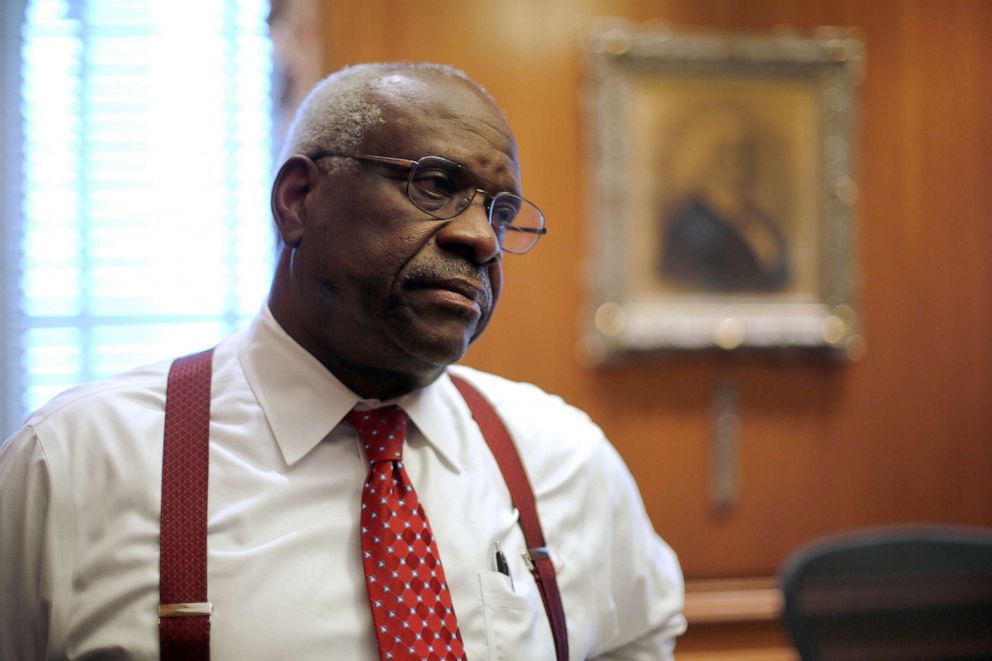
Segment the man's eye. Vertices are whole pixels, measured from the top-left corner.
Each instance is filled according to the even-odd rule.
[[[510,200],[504,199],[496,199],[493,203],[491,211],[491,217],[493,226],[505,227],[512,224],[518,213],[519,209],[519,205]]]
[[[432,169],[417,172],[411,183],[417,190],[421,194],[429,198],[438,199],[447,199],[452,197],[456,191],[456,186],[454,181],[450,174],[442,170]]]

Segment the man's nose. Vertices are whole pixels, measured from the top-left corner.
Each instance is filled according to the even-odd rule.
[[[446,222],[439,230],[436,237],[438,243],[442,248],[462,255],[478,264],[486,264],[499,256],[501,252],[497,236],[490,223],[485,203],[486,195],[479,190],[467,207],[460,213]]]

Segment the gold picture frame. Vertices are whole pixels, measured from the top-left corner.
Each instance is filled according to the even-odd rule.
[[[580,354],[593,365],[651,352],[802,348],[855,358],[863,349],[856,302],[856,264],[853,231],[857,193],[855,136],[858,122],[857,90],[864,70],[864,44],[855,32],[824,28],[809,36],[787,31],[753,34],[688,32],[617,22],[598,26],[584,40],[587,78],[584,109],[587,133],[589,239],[586,307]]]

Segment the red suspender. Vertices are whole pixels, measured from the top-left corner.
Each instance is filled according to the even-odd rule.
[[[160,601],[159,610],[160,656],[163,661],[209,661],[210,607],[207,598],[206,546],[207,532],[207,493],[209,470],[209,430],[212,350],[177,359],[172,365],[168,376],[163,454],[160,547]]]
[[[565,617],[553,567],[540,524],[533,492],[515,445],[504,424],[491,404],[466,380],[453,374],[448,374],[470,408],[471,412],[494,456],[520,515],[519,522],[523,532],[527,549],[524,556],[539,588],[552,631],[558,661],[568,661],[568,644]]]
[[[177,359],[171,367],[168,378],[165,418],[161,512],[159,629],[162,661],[209,661],[210,605],[207,599],[206,551],[207,493],[209,470],[209,420],[212,355],[213,349]],[[533,492],[516,448],[506,428],[489,402],[464,379],[451,374],[452,380],[464,398],[496,459],[515,505],[520,513],[520,523],[527,547],[525,556],[542,596],[553,634],[558,661],[568,661],[568,646],[565,619],[554,571],[539,522]]]

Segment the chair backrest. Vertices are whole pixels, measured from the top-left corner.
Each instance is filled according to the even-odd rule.
[[[780,571],[784,600],[784,620],[803,661],[934,660],[992,659],[992,529],[929,527],[871,529],[818,540],[792,554]]]

